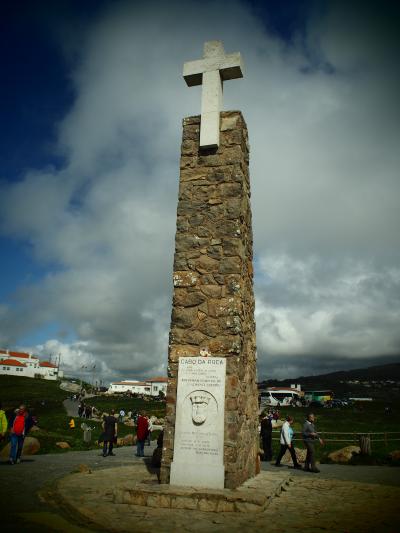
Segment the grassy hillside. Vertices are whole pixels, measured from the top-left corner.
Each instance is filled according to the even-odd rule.
[[[30,434],[39,439],[41,446],[40,453],[62,453],[66,451],[58,448],[55,442],[64,441],[71,445],[71,450],[85,450],[97,447],[96,442],[102,431],[101,423],[90,420],[75,418],[75,430],[68,427],[71,417],[67,416],[62,402],[68,397],[69,393],[60,389],[58,382],[10,376],[0,376],[0,397],[5,411],[12,411],[23,402],[37,417],[40,430]],[[148,413],[163,416],[165,409],[164,404],[152,401],[148,402],[141,400],[121,400],[117,398],[89,398],[86,403],[90,405],[94,405],[103,411],[108,411],[112,408],[139,411],[145,406]],[[80,425],[84,422],[92,428],[92,441],[89,445],[83,442],[83,432]],[[118,433],[120,437],[134,432],[134,428],[119,424]],[[155,432],[154,438],[158,437]]]
[[[67,397],[68,393],[60,389],[58,382],[30,378],[9,376],[0,376],[0,400],[2,401],[4,410],[13,409],[24,403],[39,414],[54,409],[60,409],[61,402]]]
[[[112,396],[101,396],[89,400],[88,403],[94,406],[101,411],[108,412],[113,408],[117,413],[122,409],[124,409],[126,413],[130,411],[138,413],[145,411],[149,417],[153,415],[162,418],[165,416],[165,402],[156,401],[151,399],[147,400],[139,398],[131,398]]]

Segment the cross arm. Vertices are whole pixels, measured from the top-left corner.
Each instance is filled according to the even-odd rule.
[[[243,63],[240,53],[227,54],[224,58],[213,57],[192,61],[184,63],[183,72],[183,76],[188,86],[202,85],[202,73],[218,70],[220,71],[222,80],[229,80],[243,77]]]

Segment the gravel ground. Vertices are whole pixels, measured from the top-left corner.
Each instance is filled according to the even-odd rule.
[[[67,531],[90,531],[86,526],[74,525],[70,517],[62,516],[55,506],[50,508],[48,504],[43,502],[38,494],[39,490],[46,490],[58,479],[74,471],[79,464],[84,464],[94,471],[100,469],[130,465],[144,461],[134,456],[136,447],[127,447],[114,450],[117,456],[102,458],[100,450],[95,450],[33,456],[25,459],[21,464],[12,466],[4,461],[0,463],[0,511],[2,518],[2,531],[34,532]],[[308,483],[312,480],[339,480],[400,487],[399,469],[392,467],[321,465],[321,474],[312,474],[290,469],[291,474],[300,484]],[[262,463],[263,470],[277,470],[274,466],[267,463]],[[146,457],[151,456],[154,445],[145,448]],[[288,468],[284,466],[281,470]]]

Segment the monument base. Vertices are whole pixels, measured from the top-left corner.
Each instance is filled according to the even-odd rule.
[[[171,465],[170,481],[171,485],[189,487],[193,487],[217,489],[224,489],[224,465],[201,465],[189,463],[185,463],[173,461]]]
[[[181,487],[168,484],[158,484],[157,480],[152,483],[148,481],[140,483],[130,482],[113,489],[113,503],[118,504],[126,504],[134,506],[140,506],[169,509],[183,509],[193,511],[230,513],[260,513],[264,511],[274,497],[279,496],[282,491],[286,491],[293,480],[288,472],[262,472],[236,489],[206,489],[191,487]]]

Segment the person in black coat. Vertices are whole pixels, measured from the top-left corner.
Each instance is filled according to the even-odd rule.
[[[264,416],[261,420],[261,428],[260,432],[264,454],[264,461],[272,461],[272,418],[268,414],[264,412]]]
[[[117,420],[114,415],[115,415],[115,411],[112,409],[110,415],[104,416],[103,421],[103,430],[104,428],[103,437],[104,438],[103,445],[103,457],[116,455],[113,452],[113,446],[117,436]]]

